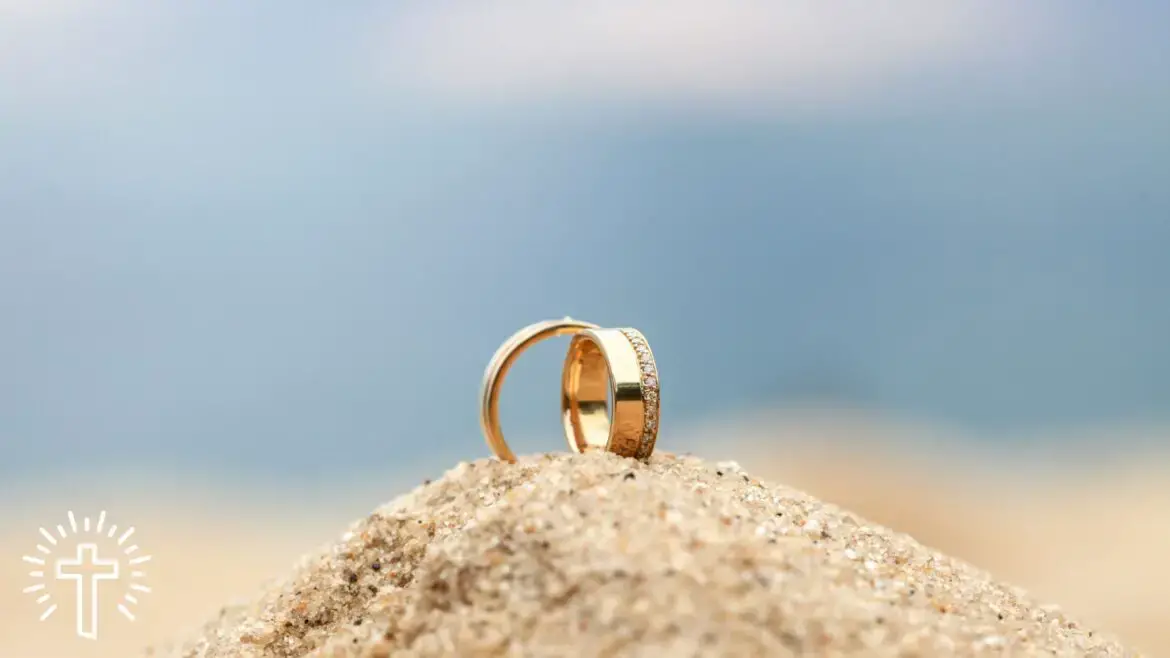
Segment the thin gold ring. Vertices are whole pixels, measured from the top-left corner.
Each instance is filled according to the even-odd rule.
[[[506,375],[516,358],[531,346],[548,338],[598,328],[594,324],[566,317],[562,319],[539,322],[520,329],[499,347],[486,368],[481,391],[481,427],[488,445],[496,456],[503,461],[515,463],[516,458],[504,439],[499,420],[499,394]]]
[[[641,333],[634,329],[590,329],[579,332],[572,339],[566,358],[562,378],[562,420],[570,448],[577,453],[593,450],[606,450],[622,456],[646,459],[653,452],[659,430],[660,385],[655,360],[647,342]]]

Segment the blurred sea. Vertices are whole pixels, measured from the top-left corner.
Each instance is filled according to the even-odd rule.
[[[100,135],[70,135],[72,158],[33,158],[0,181],[9,217],[0,246],[2,472],[12,475],[71,465],[142,463],[215,472],[339,472],[367,466],[372,453],[408,463],[420,448],[460,455],[478,442],[475,400],[483,365],[500,341],[524,323],[562,315],[640,327],[652,341],[665,379],[664,415],[673,423],[812,399],[954,425],[988,438],[1088,426],[1165,422],[1170,411],[1170,304],[1170,187],[1170,135],[1160,111],[1139,109],[1103,118],[1094,112],[930,113],[837,123],[717,122],[695,116],[663,122],[533,115],[530,120],[361,116],[321,124],[301,115],[239,117],[226,133],[198,123],[180,142],[122,117],[110,118]],[[506,424],[517,435],[555,431],[559,348],[548,347],[522,362],[505,393]],[[34,153],[50,137],[32,132],[6,136],[19,152]],[[183,149],[213,158],[182,158]]]

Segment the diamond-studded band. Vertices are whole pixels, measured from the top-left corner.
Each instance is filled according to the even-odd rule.
[[[657,438],[660,403],[660,394],[658,373],[656,363],[648,343],[638,330],[631,328],[621,330],[633,346],[638,357],[641,376],[641,388],[643,403],[643,433],[639,447],[638,458],[646,458],[652,453]]]
[[[585,330],[575,335],[568,349],[562,379],[562,419],[570,448],[577,452],[593,449],[604,449],[626,457],[648,458],[654,449],[659,426],[660,386],[655,360],[646,339],[635,328]]]

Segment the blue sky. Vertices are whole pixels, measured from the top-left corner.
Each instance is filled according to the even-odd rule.
[[[1170,406],[1170,311],[1165,303],[1170,241],[1170,65],[1166,10],[1156,3],[906,3],[896,15],[865,5],[726,3],[587,3],[565,10],[543,2],[435,4],[179,3],[0,2],[0,469],[91,463],[147,462],[185,468],[341,469],[373,453],[410,459],[415,436],[456,454],[481,450],[474,406],[482,367],[499,342],[521,324],[563,314],[642,328],[655,346],[665,382],[664,414],[678,423],[818,396],[964,427],[986,437],[1090,425],[1164,421]],[[515,434],[555,433],[557,348],[534,353],[509,383],[504,413]],[[353,447],[350,454],[315,454],[322,439]]]

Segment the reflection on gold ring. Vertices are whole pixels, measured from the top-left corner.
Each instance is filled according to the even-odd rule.
[[[562,379],[562,421],[570,447],[576,453],[591,449],[607,450],[623,456],[645,459],[653,452],[659,428],[660,387],[655,360],[644,337],[636,329],[588,329],[575,335],[567,353]]]

